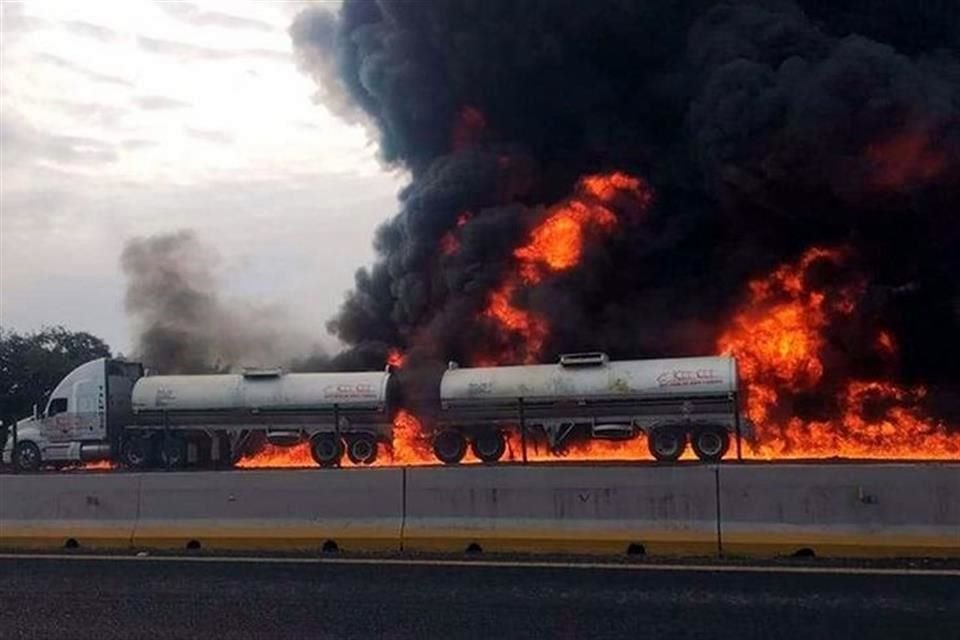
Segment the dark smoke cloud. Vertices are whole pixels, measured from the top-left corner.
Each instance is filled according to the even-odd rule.
[[[905,380],[960,380],[960,251],[960,74],[958,5],[947,1],[790,0],[638,2],[631,0],[509,0],[412,2],[346,0],[338,14],[308,8],[290,29],[301,62],[323,85],[338,112],[359,112],[376,127],[384,160],[410,169],[413,182],[400,196],[399,211],[376,235],[377,263],[357,273],[356,285],[330,327],[354,349],[340,357],[378,368],[389,346],[401,346],[423,360],[469,359],[488,336],[478,313],[511,265],[511,253],[548,205],[568,196],[581,175],[617,169],[642,176],[653,185],[657,200],[641,220],[622,224],[615,236],[589,247],[581,266],[520,293],[514,303],[546,316],[552,327],[545,358],[562,351],[600,348],[622,357],[694,354],[713,350],[717,334],[742,298],[747,282],[815,245],[841,245],[851,249],[851,268],[867,281],[862,327],[889,326],[904,353],[896,375]],[[444,256],[438,249],[443,235],[458,233],[460,251]],[[844,356],[853,371],[872,361],[854,350]],[[456,221],[466,211],[472,216],[460,229]]]
[[[224,298],[220,291],[217,275],[218,257],[212,248],[203,244],[192,231],[183,230],[173,233],[133,239],[127,243],[121,257],[121,266],[128,280],[125,305],[137,333],[136,356],[157,373],[196,373],[231,370],[249,366],[277,366],[293,362],[299,370],[324,367],[328,361],[321,355],[310,356],[316,349],[292,323],[284,309]]]

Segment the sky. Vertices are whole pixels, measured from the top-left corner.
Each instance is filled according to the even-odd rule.
[[[371,242],[375,227],[396,210],[396,195],[407,177],[382,166],[364,127],[339,121],[318,100],[318,86],[297,67],[287,29],[304,2],[152,2],[133,0],[3,2],[0,48],[0,327],[24,332],[58,324],[102,336],[115,351],[131,353],[134,338],[123,305],[125,283],[118,260],[126,240],[190,228],[217,258],[217,271],[225,296],[283,309],[329,350],[337,347],[323,325],[337,309],[358,267],[373,261]]]

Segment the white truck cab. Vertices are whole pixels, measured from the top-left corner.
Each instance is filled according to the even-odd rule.
[[[4,463],[15,463],[22,469],[33,470],[46,463],[66,463],[105,459],[111,456],[114,418],[130,413],[130,389],[137,378],[142,375],[142,365],[106,358],[101,358],[80,365],[71,372],[56,386],[42,411],[35,411],[35,415],[19,420],[16,425],[16,436],[9,435],[2,454]]]

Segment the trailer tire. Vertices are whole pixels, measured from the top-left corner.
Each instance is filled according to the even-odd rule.
[[[693,450],[699,459],[706,462],[716,462],[721,460],[728,450],[730,443],[729,435],[726,430],[716,429],[704,429],[694,433],[691,442]]]
[[[319,466],[324,467],[332,467],[339,464],[344,453],[344,448],[343,441],[332,434],[323,433],[313,436],[310,442],[310,449],[312,457]]]
[[[678,429],[668,428],[659,428],[648,432],[647,437],[649,451],[657,461],[666,462],[674,462],[681,456],[686,447],[686,437],[685,433]]]
[[[140,469],[150,466],[153,459],[154,449],[153,442],[149,437],[143,436],[135,436],[128,439],[123,445],[121,453],[121,460],[123,464],[131,468]]]
[[[378,451],[377,442],[375,438],[367,434],[360,434],[349,440],[347,447],[347,455],[351,462],[355,464],[371,464],[376,460]]]
[[[34,471],[40,468],[42,457],[40,449],[36,444],[30,441],[22,441],[17,443],[17,446],[13,456],[13,463],[18,470]]]
[[[165,466],[175,468],[185,466],[187,462],[187,443],[180,435],[168,435],[162,438],[159,454],[161,463]]]
[[[434,438],[433,443],[433,448],[435,456],[441,461],[446,464],[458,464],[463,458],[467,449],[467,443],[463,435],[457,431],[449,430],[439,432]]]
[[[471,449],[476,457],[485,463],[497,463],[506,451],[506,443],[502,433],[495,430],[481,433],[471,440]]]

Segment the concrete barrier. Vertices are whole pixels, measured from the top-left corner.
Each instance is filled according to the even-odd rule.
[[[293,471],[251,471],[200,473],[161,473],[144,475],[141,490],[141,507],[133,538],[135,547],[162,548],[317,550],[373,551],[399,549],[403,499],[403,469],[317,469]]]
[[[378,551],[389,550],[460,552],[470,549],[497,552],[646,554],[655,555],[781,555],[807,551],[819,556],[960,556],[960,464],[798,464],[726,465],[606,466],[554,465],[276,471],[0,475],[0,548],[58,549],[69,545],[93,548],[233,549]]]
[[[32,549],[75,547],[102,548],[129,547],[137,516],[141,476],[133,474],[115,475],[72,475],[0,475],[0,547]]]
[[[860,465],[843,464],[791,465],[778,464],[757,466],[722,465],[719,474],[721,538],[724,553],[738,555],[814,554],[818,556],[960,556],[960,465],[894,464]]]
[[[664,467],[588,466],[562,465],[517,467],[408,468],[406,483],[406,514],[403,533],[403,549],[459,553],[469,549],[499,552],[635,553],[709,555],[717,552],[716,488],[714,467],[701,466]]]

